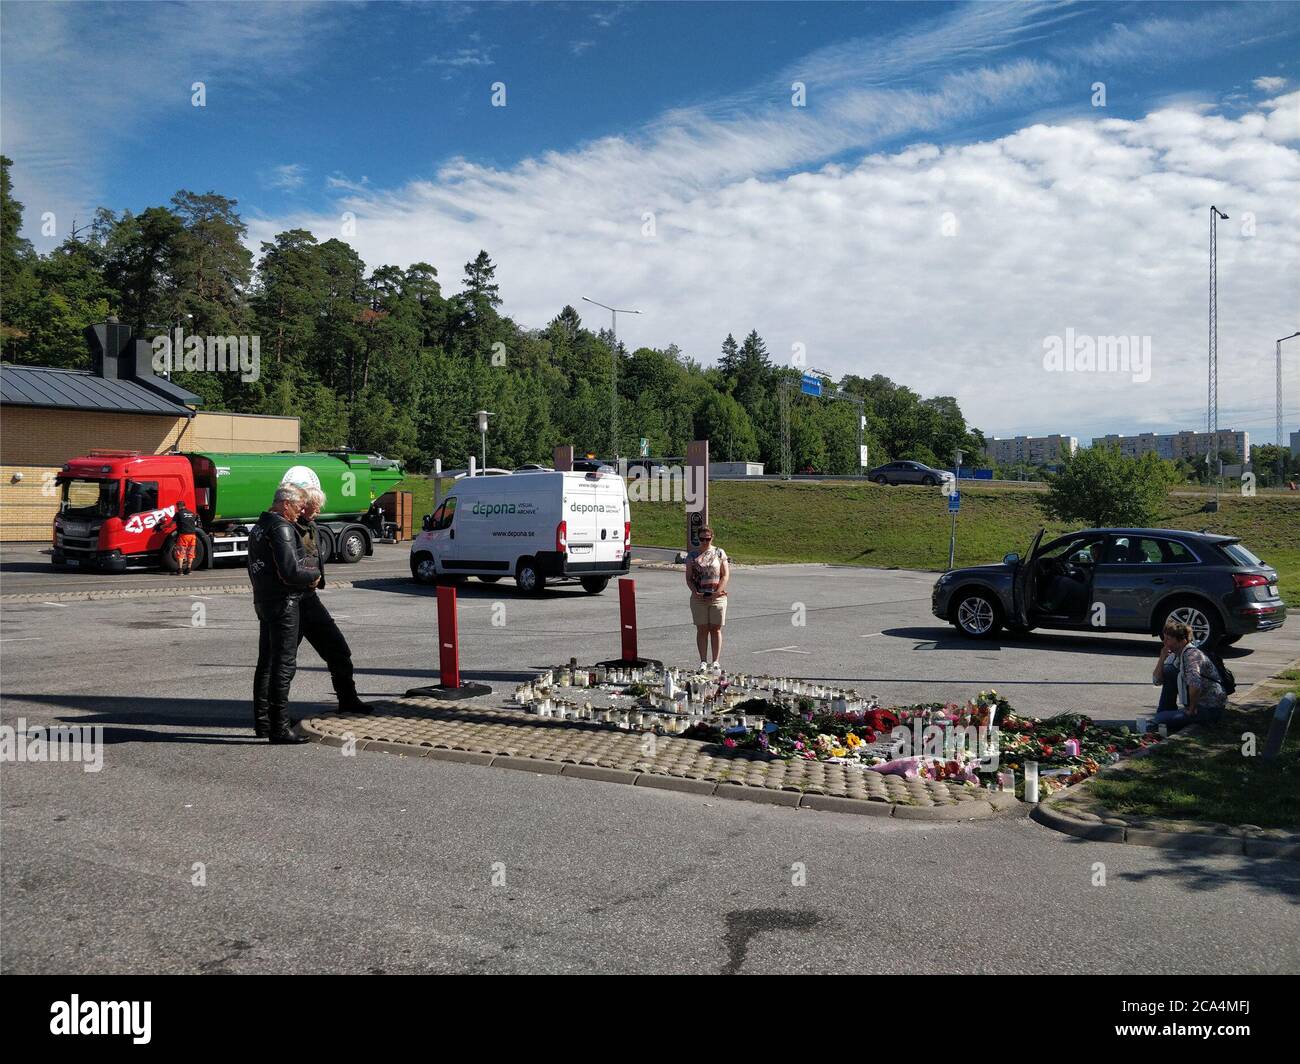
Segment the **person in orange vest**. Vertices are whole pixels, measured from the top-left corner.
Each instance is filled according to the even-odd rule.
[[[189,575],[196,555],[197,535],[197,515],[186,507],[183,502],[178,502],[174,519],[177,532],[173,553],[179,574]]]

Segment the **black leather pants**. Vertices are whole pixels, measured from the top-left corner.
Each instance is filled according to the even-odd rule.
[[[266,724],[273,733],[289,727],[288,705],[290,686],[296,670],[300,623],[300,596],[292,595],[279,599],[255,602],[255,609],[260,623],[258,659],[254,679],[254,711],[255,725]]]
[[[349,645],[318,594],[313,591],[305,593],[301,600],[299,640],[305,639],[327,665],[339,704],[346,705],[355,702],[357,697],[353,665]]]

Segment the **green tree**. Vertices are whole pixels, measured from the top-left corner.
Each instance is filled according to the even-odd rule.
[[[1050,518],[1069,523],[1080,522],[1093,527],[1145,527],[1154,523],[1175,476],[1172,466],[1151,452],[1136,458],[1124,456],[1118,448],[1098,444],[1062,458],[1060,472],[1045,474],[1049,489],[1039,500],[1040,506]]]

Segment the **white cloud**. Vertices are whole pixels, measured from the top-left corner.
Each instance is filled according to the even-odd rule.
[[[450,54],[433,56],[426,60],[427,65],[455,68],[461,68],[487,66],[493,65],[489,49],[476,48],[461,48]]]
[[[1219,229],[1222,424],[1252,428],[1258,439],[1271,438],[1272,340],[1277,329],[1290,330],[1298,274],[1296,233],[1300,227],[1300,154],[1272,118],[1300,103],[1297,93],[1237,118],[1169,108],[1134,121],[1103,119],[1034,125],[997,139],[944,148],[925,144],[763,181],[745,173],[751,164],[706,167],[706,182],[687,178],[719,148],[680,130],[643,145],[612,139],[501,171],[458,160],[430,179],[387,191],[355,190],[337,205],[357,214],[355,245],[370,265],[428,260],[431,248],[451,288],[462,264],[486,247],[496,262],[507,311],[526,326],[538,326],[583,295],[644,311],[619,326],[631,345],[679,343],[689,354],[711,362],[725,333],[757,328],[778,358],[803,342],[810,362],[834,373],[883,373],[928,394],[956,393],[974,423],[992,435],[1054,430],[1086,438],[1096,432],[1196,426],[1204,421],[1207,209],[1215,201],[1233,217]],[[1071,328],[1078,334],[1151,336],[1152,379],[1140,384],[1123,375],[1049,373],[1043,369],[1043,340]],[[254,241],[299,224],[325,237],[338,234],[335,218],[289,217],[255,224]],[[758,151],[754,130],[710,129],[747,158]],[[798,114],[765,128],[778,145],[798,144]],[[655,237],[641,236],[646,211],[655,213]]]
[[[264,186],[273,189],[287,191],[297,190],[303,186],[307,170],[303,163],[293,163],[276,166],[260,175]]]
[[[1282,91],[1288,85],[1288,79],[1284,77],[1272,76],[1262,76],[1254,79],[1253,84],[1255,88],[1268,93],[1276,93]]]
[[[147,166],[149,153],[160,149],[143,137],[149,122],[170,112],[194,119],[194,138],[202,137],[205,115],[272,90],[268,70],[280,78],[294,75],[313,54],[316,44],[335,27],[336,5],[304,3],[251,4],[209,3],[132,5],[16,3],[0,5],[0,22],[6,45],[0,76],[0,115],[5,153],[14,159],[15,194],[32,218],[54,210],[62,240],[75,217],[84,222],[98,205],[104,176],[114,167]],[[207,91],[206,107],[191,107],[191,85],[203,81]],[[39,248],[51,241],[36,239]]]

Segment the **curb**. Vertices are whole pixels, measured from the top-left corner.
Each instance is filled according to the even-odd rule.
[[[1010,794],[981,792],[981,797],[961,801],[954,805],[927,807],[753,786],[726,781],[719,782],[523,756],[425,746],[385,740],[356,740],[354,749],[405,757],[459,763],[655,789],[794,809],[833,812],[906,820],[954,823],[992,818],[1021,803]],[[298,723],[299,730],[313,742],[341,749],[349,740],[317,730],[307,718]]]
[[[1031,818],[1049,828],[1085,840],[1141,846],[1212,855],[1233,855],[1251,857],[1264,857],[1300,861],[1300,842],[1254,836],[1239,828],[1228,828],[1221,834],[1206,832],[1177,832],[1133,826],[1115,819],[1103,820],[1095,814],[1071,815],[1052,809],[1047,803],[1041,803],[1031,811]]]
[[[1193,830],[1183,831],[1162,830],[1144,817],[1136,823],[1117,817],[1103,817],[1091,812],[1074,813],[1052,808],[1057,801],[1082,793],[1095,776],[1055,793],[1032,809],[1030,818],[1049,828],[1084,840],[1142,846],[1210,855],[1232,855],[1300,861],[1300,834],[1286,832],[1287,838],[1271,837],[1255,828],[1185,821]],[[1270,678],[1259,682],[1233,701],[1238,705],[1248,704],[1273,683]],[[1199,731],[1198,725],[1192,724],[1169,737],[1166,743],[1194,737]],[[1127,760],[1147,756],[1163,744],[1133,753]]]

